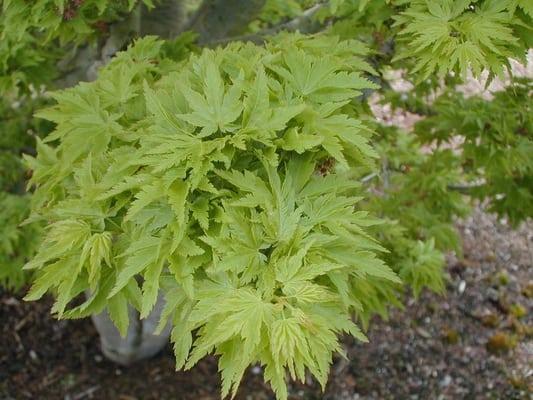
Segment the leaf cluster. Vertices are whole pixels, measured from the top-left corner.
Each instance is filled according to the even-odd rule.
[[[468,71],[472,71],[475,76],[479,76],[483,70],[488,70],[492,75],[502,76],[504,66],[508,65],[508,57],[525,61],[525,55],[531,44],[531,25],[533,14],[530,1],[502,0],[473,1],[469,0],[415,0],[409,2],[407,9],[395,17],[395,25],[402,28],[398,33],[400,49],[396,58],[414,57],[416,61],[412,73],[421,72],[421,80],[435,73],[442,76],[450,72],[454,72],[466,77]]]
[[[380,66],[391,65],[396,69],[407,69],[412,80],[419,84],[436,76],[442,78],[451,75],[460,76],[464,79],[469,70],[477,77],[484,71],[489,71],[490,77],[501,76],[505,69],[510,69],[508,59],[513,58],[525,63],[525,55],[531,46],[533,14],[531,2],[526,0],[384,0],[336,0],[330,2],[330,6],[323,9],[317,17],[321,22],[329,21],[330,25],[329,31],[344,38],[358,38],[368,44],[374,51],[374,57]]]
[[[461,92],[448,90],[439,97],[430,108],[430,116],[417,123],[414,131],[423,143],[435,143],[442,147],[456,144],[455,158],[461,165],[469,182],[480,182],[469,193],[482,200],[488,200],[492,211],[508,218],[515,225],[525,219],[533,216],[533,112],[531,108],[532,94],[532,81],[528,78],[516,78],[511,86],[494,94],[492,99],[487,99],[480,96],[466,97]]]
[[[162,42],[150,37],[141,40],[102,69],[99,79],[53,95],[58,104],[38,114],[57,124],[56,129],[38,145],[38,157],[27,157],[35,190],[32,220],[49,220],[47,233],[35,258],[25,268],[36,270],[37,278],[26,299],[36,300],[49,290],[57,296],[52,310],[60,317],[78,318],[107,309],[121,333],[127,331],[129,305],[137,308],[143,318],[150,313],[161,290],[167,293],[161,328],[171,322],[178,368],[189,368],[208,353],[218,353],[223,382],[222,395],[234,394],[247,365],[258,362],[265,366],[265,376],[280,399],[288,398],[284,374],[303,380],[308,369],[324,387],[334,352],[341,352],[337,336],[344,331],[364,341],[365,337],[351,319],[355,312],[362,317],[386,306],[378,296],[369,303],[367,293],[394,292],[401,280],[379,257],[386,251],[366,230],[380,222],[356,206],[364,194],[353,177],[353,168],[372,168],[378,155],[369,143],[372,132],[357,116],[351,101],[363,90],[375,86],[361,75],[371,68],[361,59],[367,52],[360,43],[321,36],[282,35],[265,47],[235,43],[223,49],[205,50],[181,62],[161,57]],[[92,293],[86,301],[74,307],[71,301],[86,290]]]
[[[28,274],[23,272],[22,267],[35,252],[39,238],[40,230],[36,224],[24,226],[19,225],[30,215],[30,195],[24,191],[26,172],[22,162],[21,154],[32,151],[35,143],[35,135],[44,135],[52,129],[47,121],[38,121],[32,118],[32,114],[36,108],[41,107],[46,104],[46,100],[38,93],[33,92],[31,96],[22,96],[15,100],[5,95],[0,104],[0,122],[2,131],[0,135],[0,285],[9,289],[18,290],[29,278]]]
[[[124,13],[131,12],[137,1],[133,0],[45,0],[30,2],[19,0],[1,0],[0,8],[0,90],[7,92],[19,89],[26,91],[30,84],[38,86],[49,82],[57,76],[57,62],[66,50],[70,50],[79,45],[85,45],[106,31],[109,23],[123,17]],[[153,6],[151,0],[144,0],[146,6]]]
[[[30,197],[26,195],[11,194],[6,192],[0,192],[0,286],[7,289],[16,290],[20,289],[28,280],[28,274],[23,271],[22,267],[34,254],[38,246],[40,235],[40,227],[36,224],[21,227],[20,224],[29,216],[30,210]]]
[[[455,154],[449,149],[430,149],[422,144],[413,133],[404,132],[395,127],[380,126],[377,147],[383,161],[383,167],[378,181],[372,184],[377,194],[370,198],[364,207],[388,222],[388,229],[377,232],[378,238],[390,252],[386,255],[385,260],[412,289],[415,296],[425,287],[437,292],[442,292],[444,288],[443,279],[444,251],[453,251],[459,255],[463,254],[460,239],[454,225],[454,219],[459,216],[465,216],[469,210],[468,200],[462,193],[449,189],[464,177],[461,165]]]

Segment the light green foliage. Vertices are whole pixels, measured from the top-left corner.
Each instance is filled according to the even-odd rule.
[[[98,20],[103,20],[113,14],[107,12],[108,2],[96,1],[42,1],[32,2],[0,0],[0,90],[3,95],[0,106],[0,219],[2,223],[0,234],[0,281],[12,289],[19,289],[29,275],[22,272],[22,266],[34,253],[40,229],[34,225],[19,226],[29,214],[29,194],[25,193],[25,169],[20,155],[35,152],[35,138],[40,135],[45,135],[50,129],[50,123],[33,119],[33,113],[48,101],[42,94],[42,85],[47,84],[56,76],[56,68],[54,64],[62,53],[59,48],[83,43],[94,29],[93,24]],[[68,11],[76,12],[66,19]]]
[[[382,191],[383,195],[370,198],[367,208],[388,221],[387,229],[377,231],[378,237],[390,252],[385,259],[411,288],[417,297],[422,287],[428,287],[437,292],[442,292],[444,258],[442,252],[452,250],[460,255],[462,251],[459,237],[453,225],[454,216],[465,216],[469,209],[465,198],[460,192],[451,190],[450,186],[460,181],[462,174],[459,161],[451,150],[446,149],[429,152],[427,148],[424,150],[415,135],[401,131],[394,127],[380,127],[380,140],[378,146],[384,165],[381,177],[375,184],[377,190]]]
[[[512,86],[503,91],[495,92],[493,100],[487,100],[477,96],[468,98],[458,92],[449,90],[439,97],[428,110],[433,114],[416,124],[416,132],[422,141],[427,143],[436,141],[440,145],[449,145],[457,142],[457,137],[464,138],[456,146],[455,158],[462,166],[471,182],[483,182],[471,190],[471,194],[482,199],[490,199],[490,209],[503,216],[507,216],[514,225],[533,215],[533,135],[532,80],[525,78],[514,80]]]
[[[2,227],[6,239],[11,245],[0,248],[0,257],[3,261],[0,276],[17,276],[16,280],[21,283],[28,274],[21,273],[21,268],[34,251],[37,229],[19,226],[28,215],[28,194],[25,190],[25,180],[29,175],[23,166],[22,155],[35,153],[35,138],[50,131],[50,122],[32,118],[34,112],[51,100],[42,95],[45,88],[54,86],[52,81],[58,77],[58,60],[68,52],[73,53],[77,47],[93,46],[92,40],[101,34],[105,37],[108,33],[109,24],[120,18],[138,2],[132,1],[97,1],[93,0],[77,1],[44,1],[32,2],[14,0],[0,2],[0,90],[3,96],[0,102],[0,195],[10,199],[5,208],[0,208],[0,219],[10,224]],[[189,50],[190,41],[182,39],[180,43],[169,41],[161,50],[168,58],[176,59]],[[113,93],[114,87],[109,85],[108,90]],[[14,210],[7,208],[8,203]],[[15,236],[20,239],[12,241]],[[145,2],[149,7],[151,2]]]
[[[363,193],[350,172],[350,167],[371,167],[377,154],[368,143],[372,133],[357,116],[349,101],[363,89],[373,87],[360,73],[371,68],[360,58],[366,54],[362,45],[326,37],[307,38],[285,34],[264,48],[253,45],[233,44],[224,49],[207,50],[185,62],[174,62],[159,55],[162,42],[150,38],[142,39],[127,52],[119,54],[95,82],[54,94],[57,105],[38,114],[58,125],[40,146],[37,158],[27,158],[33,173],[31,182],[35,187],[33,220],[47,219],[50,225],[38,253],[26,268],[36,270],[35,283],[26,298],[33,301],[51,290],[58,298],[52,310],[62,317],[83,317],[107,307],[120,330],[126,332],[128,303],[138,308],[143,318],[151,311],[161,288],[168,294],[164,316],[173,322],[177,367],[190,367],[209,352],[219,353],[224,395],[235,392],[246,367],[255,361],[265,365],[265,376],[281,399],[286,398],[285,373],[303,381],[306,368],[325,386],[333,352],[341,351],[337,335],[345,332],[366,340],[352,320],[352,313],[370,314],[383,303],[373,304],[358,296],[365,293],[359,286],[376,291],[393,291],[402,281],[379,257],[385,250],[366,230],[379,221],[357,207]],[[78,307],[69,307],[70,300],[89,287],[94,295]],[[321,174],[324,162],[331,167]]]
[[[418,114],[430,116],[417,125],[416,136],[391,128],[380,128],[381,136],[379,146],[382,168],[379,178],[370,182],[377,194],[364,207],[391,222],[387,229],[376,233],[389,252],[385,259],[417,293],[417,282],[423,282],[438,291],[442,288],[442,276],[438,271],[444,262],[441,256],[439,269],[430,266],[439,264],[436,251],[454,250],[460,255],[462,247],[452,221],[455,216],[464,216],[468,210],[465,193],[481,199],[489,199],[493,211],[509,217],[512,223],[516,224],[531,215],[530,142],[530,94],[522,82],[513,81],[506,94],[499,94],[492,103],[480,98],[465,100],[454,90],[469,70],[479,76],[483,70],[488,70],[490,79],[502,73],[510,57],[523,61],[531,42],[532,16],[530,2],[508,1],[430,1],[412,0],[372,1],[347,0],[334,2],[318,16],[323,20],[333,19],[330,32],[344,38],[359,37],[373,49],[372,64],[381,76],[383,102]],[[389,88],[385,73],[391,69],[404,71],[403,78],[415,85],[412,91],[397,93]],[[422,253],[412,252],[416,247],[435,254],[434,263],[421,264],[415,261]],[[437,96],[443,81],[449,90],[432,107],[427,100]],[[407,265],[427,265],[408,273],[402,271]],[[476,186],[479,179],[486,183],[480,187],[462,189],[463,184]],[[435,148],[435,139],[441,146]],[[486,135],[487,129],[495,132]]]
[[[39,235],[39,225],[19,226],[29,214],[30,210],[30,200],[28,196],[24,196],[0,192],[0,285],[6,288],[14,290],[20,289],[23,284],[25,284],[28,279],[27,273],[24,273],[22,267],[34,253],[38,245]]]
[[[396,24],[402,28],[398,35],[405,45],[396,57],[416,57],[416,62],[413,72],[421,71],[423,79],[434,73],[441,75],[455,70],[465,77],[469,69],[478,77],[483,70],[487,69],[493,74],[501,76],[503,72],[503,66],[508,63],[507,58],[511,57],[524,60],[526,50],[531,42],[532,29],[531,20],[532,14],[526,15],[522,11],[531,12],[531,6],[525,2],[494,0],[477,1],[463,0],[417,0],[409,2],[409,7],[396,18]],[[522,38],[520,30],[524,28],[528,36]]]
[[[301,14],[304,9],[313,4],[313,1],[303,0],[267,0],[258,17],[251,25],[250,27],[252,31],[261,28],[267,27],[271,24],[277,24],[283,22],[284,19],[296,17]]]
[[[373,35],[376,40],[378,35],[386,33],[390,28],[390,24],[392,16],[397,14],[397,10],[395,6],[397,2],[382,0],[375,0],[371,1],[365,0],[334,0],[329,3],[330,7],[324,9],[318,16],[319,19],[335,18],[335,22],[331,28],[332,32],[347,37],[360,36],[371,42]]]
[[[0,249],[0,285],[13,290],[19,290],[28,279],[28,274],[23,272],[22,267],[35,252],[39,238],[40,228],[34,224],[22,226],[20,225],[29,214],[30,210],[30,198],[24,188],[25,171],[20,154],[33,151],[36,134],[46,134],[50,129],[50,123],[43,121],[35,121],[31,116],[35,108],[43,106],[47,102],[37,92],[31,95],[19,97],[16,101],[6,95],[0,104]]]
[[[434,241],[433,238],[425,242],[418,241],[415,246],[410,249],[408,258],[400,266],[400,270],[399,275],[412,286],[414,294],[417,298],[424,287],[430,287],[433,291],[441,293],[444,292],[444,284],[442,278],[442,267],[444,263],[444,257],[442,253],[434,248]]]
[[[411,236],[428,239],[433,237],[438,247],[460,251],[459,243],[452,226],[453,217],[459,215],[465,215],[468,209],[464,198],[459,192],[450,190],[450,186],[459,182],[462,176],[460,164],[453,152],[449,149],[445,149],[429,152],[422,149],[420,144],[413,135],[400,131],[394,128],[385,128],[385,138],[380,144],[383,156],[387,163],[387,189],[387,195],[376,199],[380,203],[379,207],[385,215],[401,217],[402,225],[411,232]]]
[[[378,52],[375,58],[384,58],[390,63],[390,57],[394,56],[393,64],[397,68],[407,68],[412,76],[419,83],[436,75],[443,77],[451,73],[464,76],[471,70],[476,77],[486,69],[493,75],[501,76],[505,68],[509,66],[508,57],[524,61],[526,52],[533,44],[533,11],[530,0],[383,0],[335,0],[317,16],[321,20],[334,20],[330,31],[344,38],[360,37]]]
[[[56,63],[64,52],[58,49],[73,50],[73,46],[83,44],[95,37],[101,30],[105,30],[106,24],[119,18],[125,13],[131,11],[136,4],[137,0],[45,0],[28,2],[20,0],[1,0],[0,8],[0,90],[5,91],[21,86],[24,91],[29,84],[46,84],[57,75]],[[143,0],[146,5],[153,6],[151,0]]]

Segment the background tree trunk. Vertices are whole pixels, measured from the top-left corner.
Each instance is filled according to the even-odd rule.
[[[172,326],[169,322],[158,336],[154,332],[159,322],[164,304],[164,298],[160,295],[151,313],[144,319],[140,320],[138,311],[130,306],[129,311],[129,316],[130,322],[127,333],[125,337],[121,337],[117,329],[106,311],[96,315],[92,315],[92,320],[100,336],[101,346],[102,353],[109,359],[122,365],[129,365],[137,361],[148,358],[153,356],[163,349],[168,342]]]
[[[205,43],[214,42],[232,36],[238,35],[245,31],[250,21],[254,19],[260,12],[265,4],[267,0],[205,0],[202,4],[197,12],[185,27],[185,29],[194,31],[199,34],[199,43]]]

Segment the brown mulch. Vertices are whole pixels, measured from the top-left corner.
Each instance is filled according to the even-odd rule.
[[[291,385],[291,399],[357,400],[364,399],[528,399],[533,389],[533,343],[532,339],[533,279],[533,223],[528,222],[516,231],[494,217],[477,210],[472,217],[459,223],[464,241],[465,257],[460,260],[450,256],[448,266],[449,278],[446,296],[424,293],[419,300],[408,299],[404,310],[394,310],[388,322],[376,319],[368,332],[370,344],[361,344],[346,338],[344,343],[350,360],[338,359],[333,366],[329,383],[324,394],[312,380],[306,385]],[[50,299],[34,303],[24,303],[20,295],[0,291],[0,399],[128,400],[171,399],[210,400],[219,398],[219,379],[215,358],[205,359],[190,371],[176,373],[170,345],[155,358],[128,368],[120,367],[104,359],[100,354],[97,334],[89,320],[57,321],[49,316]],[[260,367],[250,369],[241,386],[237,400],[265,400],[274,398],[272,393],[262,380]]]

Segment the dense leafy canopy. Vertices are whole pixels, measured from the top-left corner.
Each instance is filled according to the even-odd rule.
[[[68,51],[73,51],[76,45],[81,45],[95,38],[103,30],[108,29],[107,24],[120,18],[127,12],[131,12],[138,0],[43,0],[30,3],[16,0],[3,0],[0,4],[1,8],[0,19],[0,89],[5,92],[14,88],[23,89],[29,84],[45,84],[51,79],[57,76],[57,67],[55,62]],[[150,0],[145,0],[146,5],[153,6]]]
[[[524,55],[523,49],[531,44],[531,25],[527,25],[533,15],[533,6],[527,1],[510,1],[492,0],[480,2],[465,0],[448,0],[426,1],[410,1],[409,7],[396,18],[396,24],[403,28],[399,33],[400,38],[405,41],[405,46],[396,57],[416,57],[416,66],[412,72],[422,71],[422,77],[426,77],[437,71],[441,76],[450,71],[458,71],[465,77],[469,69],[478,77],[482,71],[487,69],[494,74],[501,75],[509,57],[523,59]],[[523,27],[526,31],[523,37],[520,31]]]
[[[281,398],[285,397],[284,368],[302,380],[306,367],[325,385],[333,351],[340,350],[337,334],[344,331],[365,339],[351,319],[351,312],[363,308],[364,295],[350,289],[359,285],[370,288],[400,283],[398,276],[378,258],[383,249],[364,229],[379,222],[357,207],[361,192],[360,185],[350,177],[350,166],[371,165],[377,154],[368,144],[371,132],[358,118],[348,103],[361,89],[374,87],[353,65],[366,65],[362,60],[352,65],[344,62],[344,57],[356,59],[364,55],[364,46],[327,37],[312,39],[289,35],[264,47],[236,44],[215,51],[207,50],[185,62],[170,62],[159,57],[160,42],[148,36],[101,71],[99,79],[53,95],[59,104],[38,114],[58,124],[54,132],[39,144],[38,158],[27,158],[33,173],[30,183],[36,185],[33,220],[48,220],[47,234],[38,252],[26,268],[38,270],[36,280],[26,299],[35,300],[52,288],[59,293],[53,309],[59,316],[80,317],[99,312],[110,302],[111,316],[123,333],[128,326],[127,304],[138,305],[141,317],[148,315],[156,301],[161,284],[166,281],[169,298],[165,314],[174,321],[178,366],[190,366],[214,349],[220,354],[225,393],[235,390],[246,366],[257,360],[266,365],[266,375]],[[68,305],[75,296],[88,288],[94,292],[86,302],[73,308]],[[329,159],[337,163],[325,176],[318,172],[318,166]],[[324,49],[337,49],[325,58]]]
[[[454,158],[461,163],[470,180],[483,183],[474,188],[472,194],[482,199],[486,198],[490,199],[490,208],[502,216],[508,216],[511,222],[516,224],[528,217],[533,217],[533,137],[532,83],[530,79],[518,79],[506,90],[495,93],[492,99],[487,100],[478,96],[467,98],[459,92],[447,91],[436,100],[432,107],[432,115],[417,124],[415,131],[424,143],[436,141],[443,145],[454,141],[454,137],[462,136],[463,141],[460,145],[460,150],[455,153]]]

